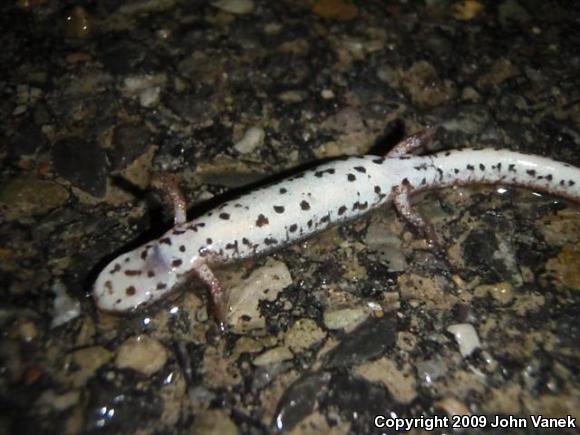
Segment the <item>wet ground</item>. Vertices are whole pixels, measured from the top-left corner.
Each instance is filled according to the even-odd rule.
[[[284,1],[221,0],[216,2],[173,0],[102,1],[10,0],[0,6],[1,113],[0,236],[0,379],[0,433],[127,433],[264,434],[281,430],[295,434],[380,433],[373,425],[374,416],[430,417],[451,415],[580,417],[580,326],[580,208],[563,200],[508,186],[447,189],[416,197],[417,207],[439,234],[446,256],[438,256],[389,208],[271,254],[218,271],[233,293],[229,332],[220,335],[208,318],[206,292],[198,283],[145,310],[119,317],[97,311],[89,294],[99,268],[121,251],[169,229],[173,214],[148,187],[152,173],[175,173],[194,216],[242,187],[291,168],[339,155],[385,152],[403,136],[432,124],[438,128],[431,150],[486,146],[532,152],[580,166],[580,6],[566,1]]]

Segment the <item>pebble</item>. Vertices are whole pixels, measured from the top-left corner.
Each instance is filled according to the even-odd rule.
[[[54,300],[53,315],[51,323],[51,328],[55,328],[66,323],[79,316],[81,311],[80,302],[76,299],[70,297],[63,283],[58,279],[54,284],[52,289],[56,296]]]
[[[279,98],[282,102],[289,103],[298,103],[304,101],[307,97],[307,93],[302,91],[290,90],[278,94],[278,100]]]
[[[236,342],[235,349],[234,347],[233,353],[236,357],[244,353],[255,353],[259,352],[263,350],[263,344],[253,338],[245,336],[241,336]]]
[[[416,384],[415,380],[413,376],[398,369],[394,361],[384,357],[375,361],[365,363],[359,366],[355,369],[355,373],[367,379],[372,382],[379,382],[386,386],[396,400],[400,403],[407,404],[414,400],[417,395]]]
[[[125,168],[138,157],[144,153],[150,144],[150,133],[142,123],[135,123],[133,124],[125,124],[115,127],[113,134],[113,148],[109,150],[108,154],[112,169],[117,170]]]
[[[274,301],[284,288],[292,284],[292,279],[289,271],[286,265],[281,262],[269,259],[264,266],[252,272],[249,277],[230,289],[230,310],[227,321],[233,327],[235,331],[245,331],[253,329],[259,329],[265,327],[265,319],[261,316],[259,308],[259,301],[264,300]]]
[[[190,433],[193,435],[237,435],[239,432],[235,424],[224,410],[208,410],[196,416]]]
[[[372,256],[383,262],[387,263],[390,272],[401,272],[407,270],[407,263],[401,248],[402,242],[400,238],[386,227],[383,222],[373,222],[368,228],[366,236],[366,242],[370,251],[377,251]]]
[[[355,19],[358,15],[358,9],[355,3],[345,0],[317,0],[314,4],[312,9],[315,14],[324,18],[345,21]]]
[[[469,356],[474,350],[481,347],[480,341],[476,331],[472,324],[465,323],[460,324],[456,324],[450,325],[446,330],[455,336],[454,337],[457,342],[459,346],[459,350],[462,356],[465,357]]]
[[[25,320],[20,321],[18,325],[18,332],[20,337],[23,341],[28,343],[34,340],[38,335],[38,330],[34,322],[28,319],[23,319]]]
[[[124,96],[134,98],[134,97],[138,98],[139,102],[142,107],[151,108],[159,105],[162,87],[166,82],[168,77],[164,74],[158,74],[154,75],[148,74],[144,75],[136,75],[125,78],[121,90]]]
[[[140,336],[129,338],[119,347],[115,363],[120,370],[126,368],[134,370],[146,376],[150,376],[158,371],[165,365],[168,356],[165,347],[157,340],[146,335],[140,335]]]
[[[112,359],[112,352],[101,346],[91,346],[75,351],[72,355],[72,360],[79,369],[71,374],[71,380],[74,386],[79,387],[85,385],[88,379],[89,379],[95,374],[98,369],[107,363]]]
[[[326,100],[332,99],[336,97],[335,96],[334,92],[330,89],[323,89],[321,92],[321,97]]]
[[[484,297],[489,295],[502,305],[506,305],[512,302],[514,295],[513,287],[510,283],[506,282],[501,282],[496,284],[484,285],[477,286],[474,290],[475,297]]]
[[[245,133],[242,139],[234,145],[235,149],[242,154],[247,154],[252,152],[259,147],[264,143],[265,133],[263,129],[256,127],[250,127]]]
[[[578,244],[572,243],[562,247],[560,253],[555,257],[547,261],[546,268],[547,271],[556,278],[556,282],[561,286],[570,288],[576,291],[580,291],[580,249],[578,248]]]
[[[237,15],[241,15],[251,13],[255,8],[254,4],[252,0],[219,0],[211,3],[213,6],[221,10]]]
[[[6,218],[17,220],[23,218],[44,214],[66,203],[69,197],[69,193],[67,189],[60,185],[51,181],[38,179],[30,177],[22,177],[10,180],[0,188],[0,201]]]
[[[421,361],[416,364],[416,369],[418,378],[425,384],[429,386],[435,381],[447,373],[448,369],[445,361],[438,357],[434,357],[433,359]]]
[[[65,37],[73,39],[85,39],[91,36],[93,29],[93,21],[89,13],[81,6],[74,6],[66,15],[65,20],[64,31]]]
[[[70,408],[79,402],[81,394],[80,390],[71,390],[60,394],[51,388],[41,393],[36,402],[36,405],[41,407],[42,412],[48,414],[48,410],[54,410],[60,412]]]
[[[352,364],[358,364],[378,357],[382,355],[389,349],[394,347],[396,340],[397,318],[393,315],[387,313],[379,318],[370,318],[354,330],[344,336],[338,345],[328,352],[325,365],[327,368],[348,366]]]
[[[68,137],[55,143],[51,152],[52,161],[57,174],[68,181],[74,186],[96,197],[101,197],[105,195],[107,184],[107,161],[105,151],[96,142],[88,141],[78,137]]]
[[[293,355],[289,348],[285,346],[278,346],[268,350],[261,354],[253,360],[254,365],[258,366],[262,366],[281,362],[292,359]]]
[[[323,319],[325,326],[329,329],[334,330],[343,329],[347,331],[350,331],[354,329],[368,318],[369,314],[369,310],[365,307],[358,307],[352,308],[335,309],[324,312]]]
[[[286,332],[285,337],[285,343],[292,351],[297,352],[311,347],[319,343],[324,339],[325,335],[324,331],[318,326],[314,320],[310,319],[300,319],[295,322],[292,325]]]

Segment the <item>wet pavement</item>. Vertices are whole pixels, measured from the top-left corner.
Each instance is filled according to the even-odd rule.
[[[224,267],[217,273],[233,292],[228,332],[220,333],[209,316],[205,289],[197,282],[153,306],[120,317],[97,311],[89,293],[99,270],[118,253],[158,235],[171,226],[172,210],[148,187],[153,174],[174,173],[188,201],[190,217],[272,175],[343,154],[384,153],[402,137],[430,125],[438,127],[431,150],[486,146],[539,154],[580,166],[580,6],[560,1],[294,1],[220,0],[212,3],[177,0],[90,1],[10,0],[0,6],[1,171],[0,176],[0,409],[0,433],[79,433],[312,434],[381,433],[373,424],[376,415],[429,418],[456,415],[525,417],[533,415],[580,418],[580,326],[580,207],[554,197],[508,186],[452,188],[419,195],[413,202],[441,239],[445,256],[436,255],[389,207],[263,257]]]

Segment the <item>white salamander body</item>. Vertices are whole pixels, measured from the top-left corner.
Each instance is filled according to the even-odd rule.
[[[541,157],[491,149],[451,151],[427,156],[403,156],[400,149],[390,153],[387,158],[373,156],[351,157],[335,160],[226,202],[217,208],[191,221],[178,224],[161,237],[116,258],[100,273],[93,290],[97,305],[102,309],[113,311],[129,310],[161,298],[194,273],[211,288],[214,303],[223,310],[222,290],[210,267],[254,256],[302,239],[331,225],[355,218],[390,201],[404,206],[408,194],[427,189],[475,183],[498,183],[528,187],[580,202],[580,169],[567,164]]]

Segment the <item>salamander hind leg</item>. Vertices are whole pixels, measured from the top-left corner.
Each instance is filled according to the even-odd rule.
[[[213,314],[221,330],[225,330],[225,326],[229,307],[228,299],[223,287],[207,263],[201,261],[193,264],[193,270],[201,281],[209,288]]]
[[[403,184],[393,188],[393,203],[397,211],[406,221],[412,225],[415,230],[420,232],[426,239],[430,247],[442,252],[442,246],[439,237],[431,225],[425,222],[421,215],[410,205],[409,185]]]
[[[385,156],[387,158],[395,158],[414,154],[425,148],[429,144],[433,141],[436,130],[434,127],[429,127],[404,139],[394,146]]]
[[[178,225],[186,222],[186,202],[178,185],[177,179],[174,175],[167,173],[161,173],[154,175],[151,181],[151,185],[155,188],[163,192],[170,201],[174,211],[174,224]]]

